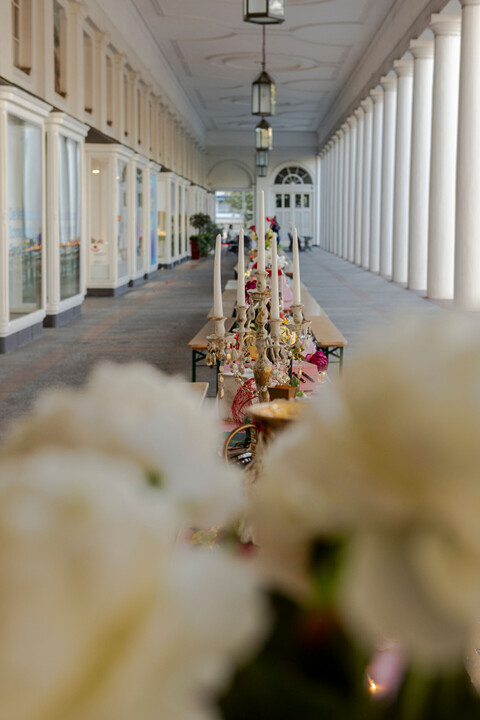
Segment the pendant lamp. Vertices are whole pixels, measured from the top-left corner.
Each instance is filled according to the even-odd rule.
[[[271,127],[264,117],[261,121],[257,126],[255,131],[256,139],[256,150],[272,150],[273,144],[273,133]]]
[[[282,23],[285,19],[285,0],[244,0],[244,21],[249,22],[263,24],[275,24]]]

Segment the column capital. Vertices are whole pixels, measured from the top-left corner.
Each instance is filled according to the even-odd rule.
[[[373,102],[372,98],[369,96],[362,100],[360,104],[365,114],[372,112],[373,108]]]
[[[480,0],[460,0],[462,7],[469,6],[480,5]]]
[[[395,60],[393,64],[393,69],[399,78],[404,77],[413,77],[413,61],[408,59],[404,60]]]
[[[425,39],[412,39],[409,44],[409,49],[415,60],[416,59],[433,59],[434,55],[434,44],[433,40]]]
[[[374,104],[381,103],[383,102],[384,96],[384,91],[383,87],[379,85],[371,90],[370,91],[370,97],[371,97]]]
[[[357,120],[355,116],[353,115],[348,118],[347,117],[347,122],[352,129],[356,127],[357,125]]]
[[[385,93],[390,92],[394,92],[397,90],[397,86],[398,80],[397,76],[392,76],[388,75],[380,77],[380,84],[383,89]]]
[[[82,0],[69,0],[67,6],[68,11],[71,16],[77,15],[81,19],[86,19],[88,12],[85,2]]]
[[[354,115],[358,122],[359,121],[363,120],[365,114],[363,108],[359,107],[354,111]]]
[[[431,15],[430,28],[436,36],[460,36],[461,32],[461,14],[456,14],[439,13]]]
[[[349,126],[347,122],[344,122],[341,127],[345,135],[349,132]]]
[[[345,132],[342,125],[337,131],[337,134],[339,138],[339,140],[342,140],[344,136]]]
[[[95,30],[95,40],[98,46],[105,46],[110,43],[110,35],[108,32],[104,31],[97,30],[96,32]]]

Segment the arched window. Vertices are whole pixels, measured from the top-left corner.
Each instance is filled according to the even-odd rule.
[[[275,180],[275,185],[300,184],[306,184],[313,185],[312,179],[308,172],[299,167],[287,167],[280,171]]]

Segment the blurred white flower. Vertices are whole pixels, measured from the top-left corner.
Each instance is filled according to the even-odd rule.
[[[243,566],[238,566],[221,551],[211,552],[173,545],[170,532],[172,509],[157,492],[145,485],[137,466],[95,453],[57,451],[2,462],[0,469],[0,686],[2,715],[9,720],[157,720],[209,720],[216,716],[210,705],[213,693],[227,682],[236,661],[252,650],[261,635],[265,617],[256,582]]]
[[[343,379],[312,403],[302,422],[281,437],[265,460],[265,475],[254,487],[253,512],[257,538],[265,555],[264,562],[281,581],[305,581],[301,573],[311,540],[320,537],[347,538],[347,545],[340,600],[344,615],[360,639],[373,645],[382,635],[398,639],[416,663],[438,668],[460,660],[470,624],[480,616],[480,485],[478,478],[480,463],[480,372],[480,325],[477,318],[440,313],[437,317],[400,324],[368,343],[368,351],[352,360]],[[284,551],[300,561],[293,567],[282,562]]]
[[[217,452],[221,430],[216,415],[206,407],[199,407],[198,398],[187,388],[146,364],[118,365],[104,362],[95,369],[85,387],[78,390],[65,388],[49,390],[40,395],[31,414],[21,420],[3,446],[3,455],[32,453],[39,448],[55,447],[96,449],[116,457],[123,457],[138,464],[152,480],[160,483],[164,492],[177,506],[187,522],[207,526],[225,524],[242,506],[241,480],[239,475],[223,464]]]
[[[277,265],[278,269],[283,269],[289,262],[288,258],[284,255],[277,255]],[[265,250],[265,262],[267,267],[271,267],[272,263],[272,248]]]

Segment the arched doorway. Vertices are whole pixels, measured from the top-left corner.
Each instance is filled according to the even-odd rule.
[[[273,194],[273,205],[281,230],[281,237],[284,245],[287,240],[287,236],[294,225],[297,229],[301,237],[312,238],[314,233],[314,190],[312,177],[306,170],[298,166],[291,165],[282,169],[276,176],[272,190]]]

